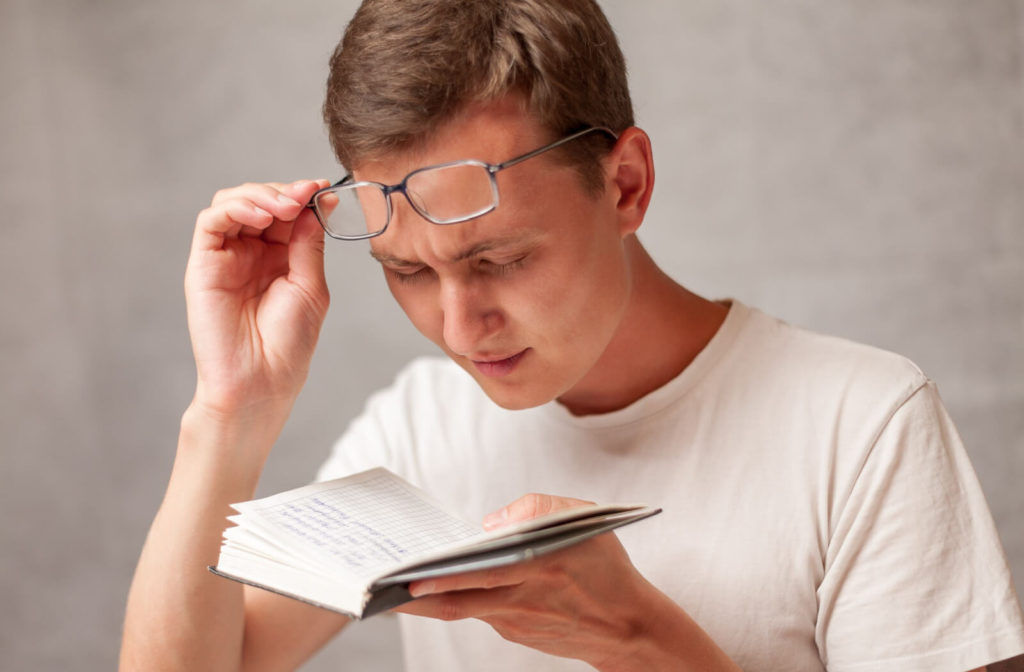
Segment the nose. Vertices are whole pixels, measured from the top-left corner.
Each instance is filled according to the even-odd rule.
[[[446,346],[456,354],[467,356],[492,354],[487,351],[489,339],[501,330],[504,320],[501,312],[478,281],[468,278],[442,280],[440,291],[440,302],[443,324],[443,338]]]

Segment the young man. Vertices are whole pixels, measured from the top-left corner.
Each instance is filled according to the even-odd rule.
[[[523,670],[968,670],[1024,652],[1024,627],[998,540],[966,455],[929,379],[896,355],[797,330],[736,302],[709,302],[678,285],[659,270],[636,238],[655,178],[649,138],[634,126],[622,58],[606,20],[591,0],[367,0],[354,19],[332,61],[325,112],[335,149],[352,176],[342,183],[249,184],[219,192],[198,219],[186,280],[189,322],[198,371],[197,395],[184,416],[175,466],[130,594],[121,662],[126,669],[292,669],[346,624],[337,614],[211,576],[229,503],[250,498],[264,463],[304,380],[329,299],[323,273],[323,228],[334,235],[361,238],[381,264],[390,290],[417,328],[449,357],[414,362],[352,425],[320,472],[324,479],[382,464],[495,526],[587,499],[650,502],[665,508],[657,518],[520,566],[412,584],[419,599],[400,608],[408,669]]]

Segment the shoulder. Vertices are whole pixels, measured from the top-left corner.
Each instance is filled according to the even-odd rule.
[[[732,358],[733,374],[766,381],[789,400],[799,399],[842,402],[843,407],[887,407],[891,412],[930,382],[924,372],[907,357],[879,348],[798,327],[754,309],[746,308],[747,315]]]

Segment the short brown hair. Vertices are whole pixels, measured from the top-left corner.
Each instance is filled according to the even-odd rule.
[[[634,124],[623,55],[608,21],[594,0],[364,0],[332,56],[323,113],[336,156],[349,169],[365,158],[408,149],[426,140],[437,126],[450,119],[469,103],[489,101],[510,93],[523,95],[530,111],[555,137],[589,126],[604,126],[618,132]],[[568,161],[578,166],[587,186],[601,188],[600,159],[610,146],[598,133],[566,145]]]

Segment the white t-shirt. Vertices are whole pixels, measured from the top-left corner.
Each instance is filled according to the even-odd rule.
[[[908,360],[876,349],[800,330],[735,302],[717,335],[678,377],[623,410],[576,418],[556,402],[524,411],[506,411],[489,400],[468,374],[446,359],[415,360],[388,389],[373,396],[322,467],[322,480],[383,464],[469,516],[479,518],[526,493],[541,492],[603,502],[642,502],[663,507],[663,513],[617,532],[635,565],[652,583],[683,607],[744,670],[961,672],[1024,652],[1024,624],[998,537],[968,457],[932,383]],[[401,616],[407,670],[442,671],[585,670],[583,663],[548,656],[506,641],[480,621],[447,622]]]

